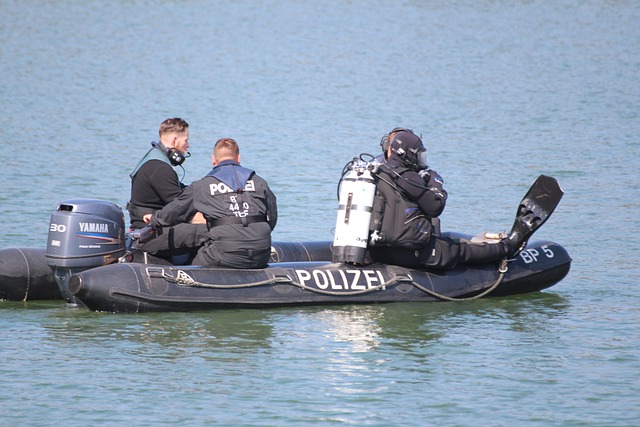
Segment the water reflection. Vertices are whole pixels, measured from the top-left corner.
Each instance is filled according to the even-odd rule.
[[[431,354],[462,346],[474,346],[480,343],[488,346],[501,344],[508,340],[515,341],[527,339],[526,334],[530,334],[537,339],[543,340],[558,327],[553,318],[561,316],[569,310],[569,302],[559,295],[546,293],[536,293],[520,296],[489,298],[464,302],[449,302],[424,305],[420,304],[407,304],[400,307],[389,307],[383,316],[378,320],[378,324],[383,332],[382,336],[390,348],[416,358],[419,361],[425,361]]]
[[[475,368],[481,375],[496,375],[495,364],[506,365],[526,376],[536,376],[528,370],[547,346],[545,341],[558,334],[556,319],[567,313],[570,305],[564,298],[555,294],[539,293],[516,297],[487,299],[460,303],[409,303],[286,308],[269,311],[269,319],[274,327],[271,350],[268,358],[264,353],[254,360],[257,375],[268,375],[265,371],[285,369],[288,375],[277,379],[276,386],[285,389],[291,386],[291,376],[299,379],[296,386],[313,388],[321,396],[356,396],[371,405],[384,405],[386,400],[380,397],[392,393],[406,402],[416,403],[415,388],[423,389],[445,381],[464,381],[465,375],[448,378],[451,372]],[[511,357],[510,348],[526,347],[526,356]],[[546,360],[546,369],[553,367],[553,362]],[[440,403],[447,404],[447,398],[443,396]],[[540,345],[530,346],[536,340]]]
[[[470,387],[461,371],[474,370],[478,378],[492,377],[499,383],[502,370],[494,365],[506,366],[513,375],[542,380],[548,379],[550,369],[560,369],[562,361],[549,360],[545,352],[543,367],[529,345],[532,339],[541,341],[556,333],[555,319],[564,315],[571,304],[564,298],[550,292],[515,297],[489,299],[460,303],[412,303],[229,310],[186,313],[108,314],[51,305],[49,312],[39,310],[30,331],[29,343],[40,343],[38,351],[30,352],[25,368],[52,383],[67,384],[74,394],[82,385],[77,381],[95,376],[110,384],[102,389],[115,398],[125,392],[124,383],[144,396],[166,393],[179,400],[185,391],[202,399],[210,399],[214,390],[216,401],[232,407],[239,398],[265,409],[264,397],[272,393],[286,397],[266,401],[284,411],[292,403],[315,407],[315,400],[320,397],[335,402],[335,396],[341,396],[340,412],[367,422],[359,407],[363,403],[389,414],[398,398],[410,405],[420,404],[416,391],[446,383],[461,389]],[[434,397],[434,404],[449,405],[447,396]],[[547,345],[533,346],[538,355]],[[517,355],[512,363],[511,343]],[[18,374],[9,372],[7,378],[16,378]],[[327,416],[324,410],[319,410],[317,416]],[[526,353],[516,349],[526,345]],[[300,390],[313,390],[312,396]],[[64,371],[55,367],[64,363]],[[529,366],[539,366],[533,372]]]
[[[569,310],[570,304],[565,298],[557,294],[545,292],[516,296],[483,299],[463,302],[425,303],[406,303],[371,305],[356,305],[283,309],[277,311],[275,335],[290,333],[299,339],[333,344],[338,348],[345,346],[344,350],[353,353],[361,353],[392,349],[424,355],[423,349],[462,329],[473,330],[478,327],[490,330],[506,329],[516,333],[538,333],[553,330],[555,326],[554,318],[561,316]]]
[[[163,351],[175,351],[179,353],[188,349],[189,353],[204,352],[211,348],[222,349],[230,349],[239,353],[252,351],[257,348],[269,347],[274,328],[268,319],[268,312],[263,310],[230,310],[190,313],[155,313],[135,315],[117,315],[91,312],[82,308],[61,310],[54,312],[44,325],[54,340],[66,343],[94,343],[102,345],[125,340],[137,344],[149,344],[161,346]]]
[[[323,329],[333,342],[340,343],[350,343],[349,351],[359,353],[373,350],[380,345],[380,337],[381,329],[378,323],[378,319],[384,315],[384,309],[374,306],[368,306],[356,307],[351,306],[347,307],[332,309],[327,309],[320,311],[314,315]]]
[[[540,333],[553,328],[553,319],[568,311],[569,303],[564,297],[552,293],[534,293],[529,295],[482,299],[474,301],[446,303],[410,303],[267,309],[245,309],[190,313],[155,313],[132,315],[117,315],[91,312],[81,308],[67,308],[52,310],[43,326],[53,339],[65,344],[94,342],[101,345],[124,340],[138,344],[152,344],[179,351],[183,348],[191,347],[191,352],[213,348],[232,350],[240,353],[273,347],[273,342],[284,342],[296,346],[305,341],[313,345],[331,345],[353,354],[372,352],[380,349],[403,352],[421,357],[428,355],[425,348],[462,329],[477,333],[479,329],[505,329],[517,333]],[[32,303],[34,310],[42,306]],[[47,304],[41,308],[52,308]]]

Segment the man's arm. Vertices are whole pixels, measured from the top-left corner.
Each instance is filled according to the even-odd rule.
[[[408,198],[418,204],[421,210],[430,218],[437,218],[443,211],[446,204],[447,194],[441,185],[441,181],[432,180],[427,184],[418,173],[411,171],[403,174],[397,181],[398,186],[404,191]]]
[[[194,190],[193,185],[185,188],[182,192],[163,208],[154,214],[149,223],[154,226],[159,226],[163,227],[170,226],[180,223],[187,223],[197,212],[194,206],[193,198],[196,193]],[[145,221],[147,220],[147,216],[145,216]]]
[[[266,204],[268,216],[268,222],[271,230],[274,230],[277,222],[278,217],[277,204],[277,199],[275,195],[271,190],[267,183],[266,194]]]

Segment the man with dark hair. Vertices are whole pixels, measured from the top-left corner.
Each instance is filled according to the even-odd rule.
[[[181,118],[169,118],[162,122],[159,128],[159,142],[152,142],[152,147],[140,161],[130,175],[132,180],[131,191],[131,198],[127,206],[130,216],[132,229],[140,229],[146,225],[143,219],[144,215],[153,213],[162,208],[171,201],[186,187],[180,180],[174,167],[178,166],[182,168],[182,164],[190,155],[188,151],[189,145],[189,124]],[[195,254],[201,242],[206,235],[207,229],[201,216],[197,215],[185,223],[170,227],[157,229],[155,238],[139,244],[138,248],[163,258],[187,254]]]
[[[261,268],[266,266],[270,258],[271,250],[271,232],[277,223],[277,204],[275,196],[264,179],[251,170],[240,165],[240,152],[237,142],[230,138],[222,138],[216,142],[212,157],[213,169],[206,176],[190,185],[170,203],[153,215],[145,215],[144,219],[153,227],[167,227],[186,221],[197,212],[202,213],[210,230],[206,240],[194,259],[192,264],[212,266],[224,266],[236,268]]]

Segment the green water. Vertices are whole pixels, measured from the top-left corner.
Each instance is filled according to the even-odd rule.
[[[239,140],[243,163],[267,178],[278,197],[280,217],[274,240],[331,240],[337,210],[336,185],[344,164],[360,152],[378,153],[380,136],[397,125],[423,133],[431,166],[443,176],[450,196],[442,221],[443,228],[471,233],[508,230],[520,198],[540,173],[556,176],[567,194],[556,211],[536,236],[563,244],[574,259],[569,277],[543,293],[459,303],[404,304],[128,315],[95,313],[54,302],[0,302],[0,425],[240,425],[637,426],[640,419],[639,289],[638,232],[640,136],[640,6],[633,2],[342,1],[170,1],[56,2],[27,0],[0,2],[0,115],[4,120],[0,140],[0,247],[45,247],[49,215],[64,198],[96,197],[124,206],[129,196],[128,174],[157,135],[157,127],[166,117],[181,116],[191,123],[191,158],[185,163],[187,183],[209,172],[212,142],[225,135]]]

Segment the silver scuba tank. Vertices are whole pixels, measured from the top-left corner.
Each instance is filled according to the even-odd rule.
[[[333,262],[341,262],[364,265],[369,236],[369,228],[375,193],[376,186],[372,171],[377,166],[373,163],[354,160],[349,167],[349,171],[342,177],[339,196],[339,207],[337,216],[333,246]]]

